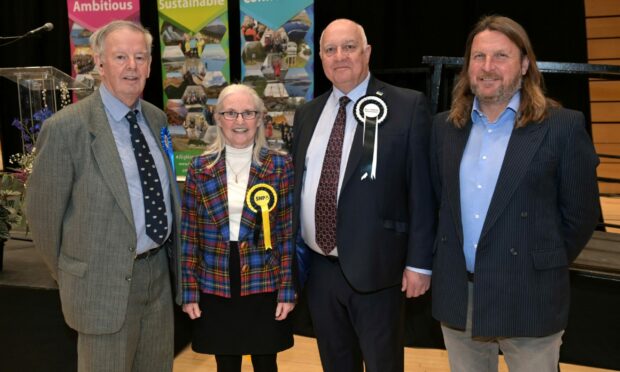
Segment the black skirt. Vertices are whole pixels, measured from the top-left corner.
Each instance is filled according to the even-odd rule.
[[[283,321],[274,320],[277,303],[277,292],[256,294],[247,296],[240,296],[240,262],[237,242],[230,242],[229,268],[230,272],[231,299],[209,294],[201,293],[199,304],[202,313],[200,318],[193,321],[193,332],[192,349],[199,353],[223,355],[266,354],[272,354],[293,347],[293,336],[290,315]]]

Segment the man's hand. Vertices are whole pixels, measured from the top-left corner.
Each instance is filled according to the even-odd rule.
[[[403,272],[402,284],[401,291],[406,293],[407,298],[417,297],[422,295],[430,288],[431,276],[412,271],[405,269]]]

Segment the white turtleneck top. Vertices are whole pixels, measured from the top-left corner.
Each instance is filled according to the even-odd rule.
[[[242,213],[245,202],[247,188],[252,157],[253,144],[245,148],[235,148],[228,145],[225,146],[226,171],[227,177],[228,205],[229,219],[230,241],[238,241]]]

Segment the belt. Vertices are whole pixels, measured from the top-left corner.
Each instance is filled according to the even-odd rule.
[[[157,254],[165,245],[165,242],[164,244],[152,249],[139,254],[135,257],[135,260],[138,260],[147,259]]]
[[[472,272],[467,272],[467,278],[469,282],[474,282],[474,273]]]

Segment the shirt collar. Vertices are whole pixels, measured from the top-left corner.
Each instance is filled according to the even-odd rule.
[[[520,104],[520,90],[518,90],[512,97],[503,112],[499,115],[498,120],[503,116],[504,116],[507,110],[511,110],[515,114],[517,115]],[[486,117],[480,109],[478,97],[474,97],[474,100],[471,115],[472,122],[475,122],[479,120],[483,117]]]
[[[127,114],[131,108],[128,107],[111,93],[107,89],[103,83],[99,85],[99,90],[104,106],[111,116],[116,122],[120,122]],[[141,112],[141,104],[139,99],[134,109]]]
[[[339,105],[339,100],[342,96],[346,96],[350,98],[354,103],[366,94],[369,82],[370,76],[369,72],[364,80],[347,94],[345,94],[334,86],[330,99],[334,105]]]

